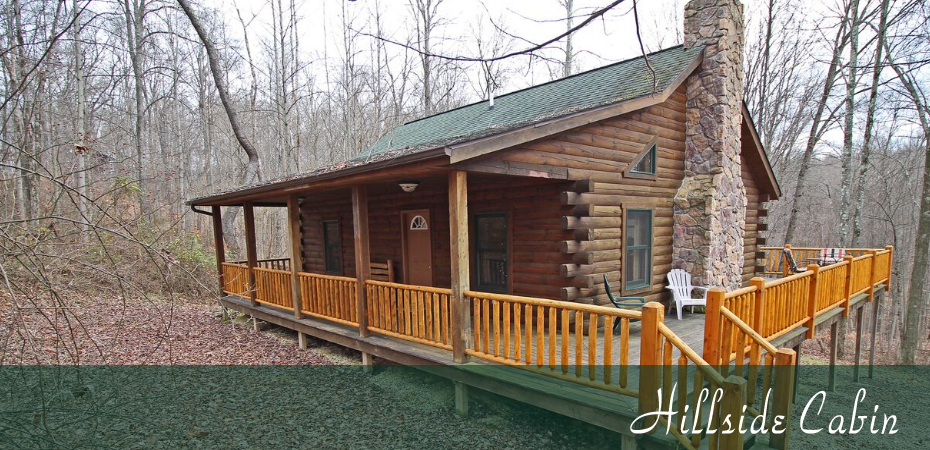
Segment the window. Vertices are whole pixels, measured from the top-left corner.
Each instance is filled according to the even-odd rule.
[[[326,273],[336,275],[341,275],[343,266],[342,261],[342,249],[340,228],[338,220],[323,220],[323,227],[324,255]]]
[[[509,276],[508,261],[508,238],[507,215],[502,213],[475,215],[475,240],[477,281],[478,289],[495,292],[507,292],[509,285],[508,280]]]
[[[631,178],[650,179],[656,179],[657,155],[657,141],[658,137],[654,137],[650,142],[645,145],[642,151],[633,159],[631,163],[624,172],[624,176]]]
[[[656,144],[652,144],[647,153],[638,163],[634,165],[631,171],[635,173],[648,174],[655,175],[656,155]]]
[[[625,224],[623,273],[624,277],[624,291],[632,291],[647,288],[651,285],[652,265],[652,247],[653,225],[652,211],[647,209],[627,209],[624,219]]]

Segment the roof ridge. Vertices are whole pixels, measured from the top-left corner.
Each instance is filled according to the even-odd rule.
[[[647,54],[629,58],[569,75],[538,84],[533,85],[503,94],[495,97],[495,101],[503,98],[529,90],[552,84],[584,75],[597,71],[613,67],[649,56],[655,55],[676,49],[683,48],[683,43],[673,46],[658,50]],[[466,108],[486,102],[486,99],[459,106],[451,109],[426,116],[403,123],[401,126],[411,124]]]

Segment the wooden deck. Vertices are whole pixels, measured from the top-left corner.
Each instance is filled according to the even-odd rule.
[[[862,320],[869,304],[884,293],[891,281],[892,248],[870,250],[828,266],[809,266],[803,272],[780,278],[752,278],[749,286],[727,292],[721,289],[710,289],[705,313],[686,313],[683,320],[663,315],[662,305],[650,302],[639,311],[528,297],[349,278],[224,262],[222,305],[262,320],[362,352],[362,364],[370,369],[374,357],[422,368],[456,382],[456,410],[467,409],[467,385],[616,431],[623,436],[623,448],[737,448],[755,445],[757,437],[747,433],[740,440],[726,435],[671,431],[672,435],[633,436],[630,422],[642,413],[670,407],[689,424],[698,413],[701,428],[725,417],[767,410],[790,416],[801,342],[828,328],[835,344],[838,319],[853,314],[857,320],[856,378],[862,341]],[[723,390],[727,400],[711,413],[696,392],[706,387]],[[787,437],[772,435],[769,446],[787,449]],[[770,406],[762,393],[772,391]]]
[[[521,370],[518,366],[498,364],[476,358],[465,364],[455,364],[450,351],[435,347],[377,334],[361,337],[357,327],[314,317],[294,318],[292,311],[264,304],[252,305],[249,299],[229,294],[219,300],[222,306],[270,323],[366,353],[390,361],[416,367],[459,383],[509,398],[599,426],[620,433],[624,449],[636,449],[637,438],[630,434],[631,423],[638,415],[638,398],[549,376],[530,370]],[[696,348],[700,348],[703,335],[704,314],[688,313],[682,321],[670,320],[668,326]],[[638,436],[639,441],[645,439],[651,443],[650,448],[676,448],[678,443],[673,437],[658,434],[654,436]],[[629,385],[639,385],[638,363],[641,354],[638,346],[630,349],[631,369],[629,375]],[[639,341],[642,325],[635,321],[630,328],[630,341]],[[597,344],[602,352],[604,343],[602,338]],[[620,336],[616,336],[614,341],[619,345]]]

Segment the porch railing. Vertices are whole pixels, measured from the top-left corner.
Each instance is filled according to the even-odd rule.
[[[302,301],[301,306],[301,312],[306,315],[329,320],[339,323],[356,326],[358,325],[358,316],[356,301],[358,283],[355,278],[299,272],[298,277]]]
[[[255,268],[254,273],[256,284],[256,291],[255,300],[260,303],[283,308],[292,309],[293,305],[291,291],[291,272],[283,270],[260,268]]]
[[[280,270],[290,270],[290,258],[269,258],[265,259],[258,259],[256,267],[260,268]],[[228,263],[237,265],[246,266],[248,261],[244,260],[241,260],[239,261],[228,261]]]
[[[638,396],[637,389],[629,385],[630,321],[643,318],[641,312],[533,298],[473,291],[465,291],[472,307],[474,343],[465,352],[477,358],[502,364],[515,365],[550,376],[631,396]]]
[[[662,305],[647,304],[643,312],[518,296],[471,291],[463,292],[471,311],[473,340],[465,352],[474,358],[514,366],[570,382],[638,398],[640,413],[656,411],[660,403],[679,412],[669,428],[684,448],[742,448],[742,435],[680,433],[682,421],[699,429],[718,428],[724,416],[739,417],[744,409],[756,414],[768,407],[776,414],[790,414],[796,353],[774,346],[771,341],[805,325],[812,336],[816,317],[839,308],[849,309],[852,298],[865,292],[871,302],[876,286],[890,284],[892,249],[849,249],[845,260],[827,267],[811,266],[804,272],[773,280],[753,278],[748,287],[728,292],[713,288],[708,297],[703,355],[698,354],[665,325]],[[365,281],[368,331],[452,351],[451,290],[370,280]],[[298,272],[302,314],[358,327],[357,295],[358,281],[353,278]],[[291,271],[259,267],[252,269],[255,277],[255,297],[260,303],[291,310]],[[249,285],[249,270],[244,264],[223,263],[224,292],[248,298],[252,291]],[[710,395],[722,388],[725,397],[712,415],[703,410],[709,399],[701,393],[706,386]],[[771,247],[765,270],[780,271],[781,248]],[[641,319],[640,337],[630,339],[630,322]],[[772,447],[787,448],[783,435],[771,435]],[[640,355],[629,361],[637,339]],[[629,373],[630,363],[639,367],[639,376]],[[762,376],[761,392],[755,383]]]
[[[368,329],[378,333],[451,351],[451,289],[407,285],[388,282],[369,280],[366,282],[368,309]]]
[[[244,264],[225,262],[222,266],[223,291],[228,294],[244,297],[249,297],[249,293],[251,289],[249,281],[249,274],[248,267]]]

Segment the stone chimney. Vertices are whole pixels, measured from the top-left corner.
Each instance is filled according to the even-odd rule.
[[[674,201],[673,266],[687,271],[693,275],[697,284],[714,287],[735,288],[741,286],[744,261],[743,246],[747,200],[741,173],[741,106],[744,95],[742,58],[744,43],[743,5],[736,0],[691,0],[684,9],[684,45],[688,48],[704,46],[703,63],[686,81],[687,108],[686,115],[685,177]]]

